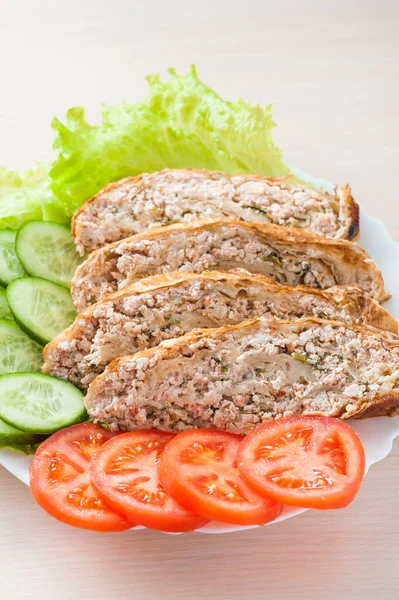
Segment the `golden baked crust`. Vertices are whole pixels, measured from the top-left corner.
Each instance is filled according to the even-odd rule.
[[[234,325],[229,325],[214,329],[195,329],[184,336],[166,341],[156,347],[144,350],[135,354],[135,359],[142,357],[150,357],[159,353],[162,358],[172,358],[179,352],[190,344],[199,340],[205,337],[217,337],[234,330],[250,329],[253,325],[257,325],[263,320],[273,322],[273,319],[265,319],[261,317],[260,318],[250,319]],[[294,325],[299,328],[305,325],[328,325],[343,326],[355,332],[366,333],[383,340],[392,348],[399,348],[399,338],[394,337],[390,337],[384,332],[372,326],[357,326],[353,325],[349,326],[337,321],[306,317],[306,318],[295,320],[284,320],[278,321],[280,326],[289,325]],[[119,363],[133,357],[121,357],[112,362],[107,369],[108,372],[116,372]],[[94,386],[95,380],[92,385]]]
[[[106,244],[160,225],[168,225],[174,222],[185,222],[204,217],[220,218],[224,217],[263,222],[308,229],[327,237],[349,239],[355,239],[359,231],[359,211],[349,186],[337,186],[334,194],[322,193],[309,186],[290,183],[286,179],[244,174],[231,175],[217,171],[190,169],[167,169],[158,172],[142,174],[111,183],[81,206],[72,218],[72,233],[79,250],[90,252]]]
[[[71,286],[72,295],[79,311],[103,296],[116,291],[119,284],[115,278],[116,264],[110,262],[112,257],[119,256],[129,244],[141,244],[148,245],[152,242],[170,244],[173,237],[182,233],[187,237],[198,238],[204,232],[216,233],[224,228],[235,229],[264,242],[278,251],[284,252],[303,260],[318,260],[329,267],[334,278],[334,284],[352,284],[362,286],[370,296],[382,303],[391,296],[384,288],[383,277],[368,254],[355,243],[345,240],[339,240],[321,237],[309,231],[263,223],[252,223],[230,219],[206,219],[185,224],[181,223],[152,229],[113,243],[95,251],[77,268]],[[135,274],[133,279],[123,281],[123,285],[127,285],[135,280],[162,272],[177,270],[169,267],[163,263],[159,268],[151,268],[142,274]],[[103,293],[94,290],[93,299],[88,299],[85,287],[96,279],[102,286],[106,281],[108,286]],[[246,269],[256,271],[258,268],[244,265]],[[233,264],[229,268],[243,265]],[[212,268],[221,268],[215,264]],[[366,283],[362,283],[362,277]]]
[[[90,385],[85,401],[89,414],[95,413],[97,401],[107,393],[112,394],[109,387],[119,379],[121,373],[128,374],[136,364],[145,362],[148,366],[140,380],[145,382],[151,374],[151,370],[163,362],[172,361],[181,368],[181,376],[184,377],[184,368],[179,359],[190,357],[190,361],[195,360],[195,350],[192,345],[202,341],[206,342],[214,340],[215,344],[203,345],[207,348],[217,348],[219,343],[223,340],[225,335],[236,331],[244,334],[246,329],[249,334],[256,332],[264,323],[272,330],[283,329],[286,325],[291,331],[302,332],[313,326],[344,328],[353,332],[362,334],[363,338],[374,339],[376,344],[381,344],[384,349],[394,355],[394,365],[399,361],[399,340],[391,338],[381,331],[369,326],[348,326],[336,321],[310,318],[306,318],[295,321],[274,321],[269,319],[259,318],[246,321],[237,325],[226,326],[216,329],[197,329],[182,337],[164,342],[158,346],[135,354],[114,360]],[[326,415],[332,416],[342,419],[355,418],[359,419],[380,416],[394,416],[399,414],[399,390],[393,389],[384,392],[367,392],[368,396],[362,398],[348,397],[346,402],[336,414],[318,409],[314,410],[303,410],[305,414]],[[109,423],[118,423],[117,418],[114,422],[111,410]],[[156,395],[156,387],[152,387],[152,393]],[[298,406],[300,415],[301,409],[301,402]],[[269,418],[279,418],[276,415]],[[146,398],[142,404],[145,406]],[[197,356],[201,355],[200,349]]]
[[[351,193],[351,189],[349,185],[346,185],[342,187],[337,186],[336,188],[337,194],[341,201],[342,211],[347,215],[349,226],[347,231],[347,235],[341,237],[354,241],[359,237],[360,229],[360,222],[359,205],[355,201]]]
[[[295,292],[299,294],[311,294],[317,299],[324,300],[346,310],[349,314],[353,315],[354,322],[372,326],[394,334],[398,334],[398,321],[384,308],[376,301],[366,294],[362,288],[352,285],[339,285],[323,290],[308,287],[300,285],[295,287],[280,285],[271,278],[261,274],[248,273],[241,269],[227,271],[205,271],[201,273],[195,273],[180,271],[155,275],[137,281],[113,294],[106,296],[85,310],[84,315],[92,315],[98,305],[120,298],[156,291],[166,287],[176,287],[185,282],[205,279],[217,282],[224,281],[232,281],[246,286],[257,283],[276,294]],[[45,349],[54,345],[55,341],[67,333],[69,337],[73,336],[72,325],[48,344]],[[74,322],[79,322],[79,314]]]
[[[158,345],[162,341],[184,335],[196,327],[211,328],[235,324],[254,317],[262,316],[278,319],[291,319],[307,317],[317,317],[325,319],[338,319],[347,324],[369,325],[386,330],[393,336],[398,333],[398,323],[390,314],[360,288],[352,286],[337,286],[324,291],[300,286],[294,287],[279,285],[267,277],[243,272],[226,272],[215,271],[198,274],[182,272],[177,272],[156,276],[141,280],[112,295],[107,296],[78,315],[73,324],[49,343],[44,350],[44,364],[41,371],[62,379],[66,379],[83,389],[115,358]]]

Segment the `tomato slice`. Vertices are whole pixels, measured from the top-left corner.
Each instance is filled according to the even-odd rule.
[[[191,531],[205,525],[208,520],[180,506],[165,490],[160,483],[157,468],[159,459],[165,447],[173,438],[173,434],[152,430],[138,430],[122,434],[110,440],[99,449],[93,459],[90,470],[91,481],[99,493],[112,508],[133,522],[150,528],[170,532],[182,532]]]
[[[91,423],[83,423],[58,431],[40,445],[32,461],[30,472],[30,485],[33,496],[37,503],[52,516],[63,522],[76,527],[104,532],[119,531],[131,528],[132,524],[123,517],[115,513],[107,507],[91,484],[89,473],[89,467],[92,456],[99,447],[112,437],[111,433],[102,427]]]
[[[235,463],[237,451],[243,438],[239,435],[213,430],[192,430],[178,434],[166,447],[159,461],[159,474],[162,484],[175,500],[187,508],[207,518],[233,524],[247,525],[256,524],[265,524],[277,518],[282,510],[282,506],[268,499],[262,497],[251,488],[241,476]]]
[[[338,419],[328,417],[308,416],[298,416],[271,421],[263,424],[249,434],[241,444],[237,457],[237,463],[242,474],[257,491],[278,502],[299,507],[322,509],[339,508],[347,506],[353,499],[361,484],[364,473],[365,461],[364,449],[359,438],[349,426]]]

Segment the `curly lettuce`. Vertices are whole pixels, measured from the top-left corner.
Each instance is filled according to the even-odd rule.
[[[69,110],[64,123],[55,117],[52,124],[56,134],[54,145],[57,155],[54,163],[20,175],[4,171],[0,172],[0,227],[16,227],[31,219],[49,219],[62,222],[68,219],[80,205],[108,183],[126,176],[167,168],[201,168],[225,171],[229,173],[256,173],[272,176],[283,176],[290,172],[282,160],[281,151],[273,144],[272,131],[275,125],[272,118],[271,106],[262,107],[242,100],[231,102],[224,100],[199,80],[194,65],[187,74],[180,76],[171,68],[169,81],[163,83],[157,75],[147,77],[149,92],[145,99],[134,104],[123,102],[116,106],[103,108],[101,123],[92,126],[86,121],[84,108],[75,107]]]
[[[155,171],[164,168],[184,168],[189,167],[219,170],[231,173],[257,173],[272,176],[280,176],[289,173],[283,162],[280,151],[274,144],[271,136],[274,125],[271,106],[262,107],[240,100],[233,102],[225,101],[199,79],[193,65],[186,75],[180,76],[171,68],[169,80],[164,84],[157,75],[147,77],[149,88],[148,96],[141,102],[134,104],[121,103],[114,107],[104,107],[101,124],[92,126],[86,122],[84,108],[74,108],[69,110],[64,124],[57,119],[53,119],[53,127],[57,133],[54,147],[59,155],[51,169],[52,189],[70,215],[87,199],[108,183],[129,175]]]
[[[69,218],[68,213],[63,207],[51,188],[51,180],[48,173],[49,169],[47,165],[39,165],[27,171],[21,172],[11,171],[0,167],[0,229],[5,228],[17,229],[30,220],[49,220],[62,223],[67,223]]]

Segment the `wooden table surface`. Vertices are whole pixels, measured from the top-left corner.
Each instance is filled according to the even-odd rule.
[[[370,212],[384,220],[392,236],[399,240],[398,185],[399,134],[399,4],[393,0],[268,1],[206,0],[196,1],[72,0],[57,3],[50,0],[3,0],[0,23],[0,163],[13,168],[29,167],[34,159],[51,159],[52,133],[49,124],[54,113],[62,118],[68,106],[85,105],[92,119],[97,117],[101,101],[112,104],[124,99],[132,101],[141,98],[146,90],[144,75],[174,66],[182,73],[192,61],[198,64],[200,76],[223,96],[233,99],[241,96],[260,103],[273,103],[278,126],[274,137],[284,150],[286,160],[315,175],[336,182],[351,182],[356,199]],[[395,599],[399,597],[399,560],[398,477],[399,442],[389,457],[371,469],[355,502],[347,510],[330,513],[309,512],[295,519],[267,528],[220,536],[193,534],[170,536],[148,531],[105,536],[71,529],[49,518],[33,503],[28,489],[0,467],[0,600],[39,599],[161,599],[185,600],[199,598],[243,600],[267,599]]]

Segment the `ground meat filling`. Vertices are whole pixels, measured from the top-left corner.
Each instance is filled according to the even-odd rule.
[[[161,341],[183,335],[197,327],[209,328],[238,323],[249,318],[265,316],[281,319],[310,316],[353,323],[362,315],[353,311],[349,312],[343,307],[306,292],[273,293],[263,286],[254,284],[247,287],[204,279],[168,288],[162,288],[158,291],[132,295],[101,303],[86,315],[82,314],[78,319],[72,341],[64,338],[47,356],[48,372],[57,377],[66,379],[85,390],[89,384],[113,359],[158,345]]]
[[[223,231],[204,231],[197,235],[188,237],[184,232],[175,234],[171,243],[167,245],[161,241],[147,245],[145,241],[128,243],[121,243],[117,251],[118,256],[115,267],[122,285],[127,281],[146,276],[153,271],[152,265],[155,264],[156,273],[160,273],[180,270],[192,272],[200,272],[214,268],[224,269],[233,267],[246,268],[252,267],[252,271],[273,277],[278,283],[292,285],[304,284],[310,287],[320,288],[331,287],[336,282],[328,265],[322,261],[304,257],[300,257],[288,252],[282,253],[263,241],[252,237],[245,232],[223,228]]]
[[[307,252],[305,245],[303,250],[296,253],[273,246],[265,241],[264,236],[253,231],[235,226],[219,226],[221,227],[190,231],[176,231],[168,237],[161,236],[149,239],[127,240],[93,255],[78,269],[72,288],[72,294],[76,308],[80,311],[101,298],[118,290],[141,278],[174,271],[183,271],[199,273],[210,269],[226,270],[234,268],[243,268],[253,273],[260,273],[268,276],[281,284],[293,286],[302,284],[312,288],[325,289],[336,284],[357,283],[368,292],[373,289],[372,277],[367,271],[358,269],[355,282],[350,279],[355,276],[351,269],[344,273],[344,267]]]
[[[91,418],[108,424],[114,429],[133,429],[141,427],[180,431],[194,427],[214,428],[242,433],[247,432],[260,423],[277,417],[298,414],[350,415],[376,395],[399,389],[399,349],[373,335],[354,331],[338,324],[314,325],[301,329],[300,325],[273,327],[265,321],[251,331],[238,330],[221,335],[200,339],[177,351],[172,358],[162,360],[160,352],[149,356],[128,357],[119,363],[117,370],[106,372],[96,381],[86,397],[86,405]]]
[[[260,176],[239,175],[235,176],[211,172],[183,170],[171,170],[143,175],[137,178],[128,178],[108,187],[87,204],[75,219],[80,231],[76,240],[81,248],[99,248],[108,243],[151,228],[207,217],[232,217],[250,221],[260,221],[299,228],[307,228],[320,235],[333,238],[347,237],[350,224],[347,205],[340,195],[348,192],[339,187],[334,195],[322,194],[309,187],[289,184],[279,180],[269,180]]]

